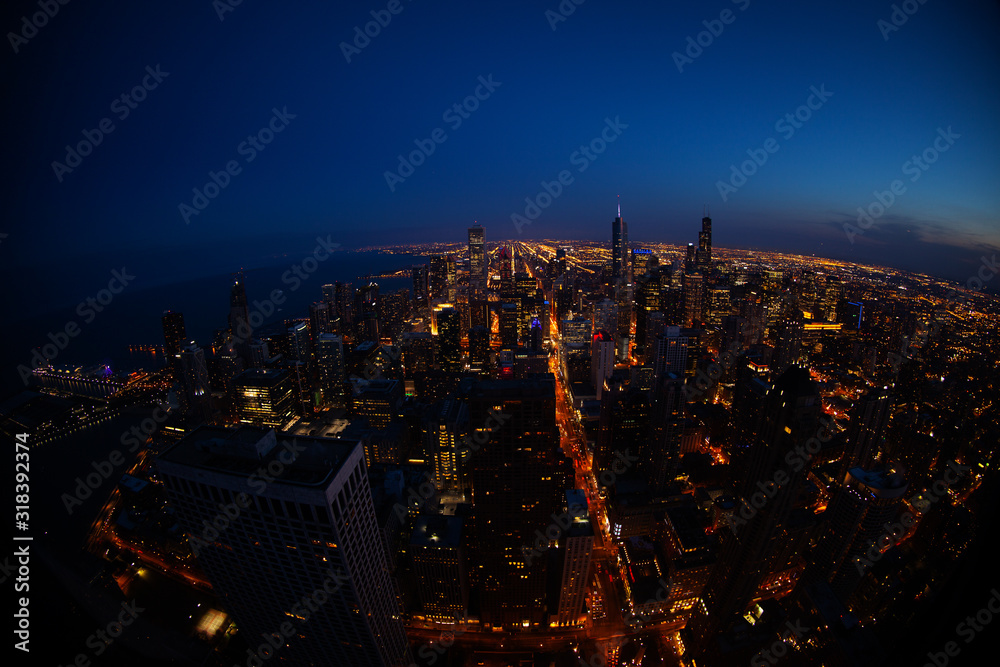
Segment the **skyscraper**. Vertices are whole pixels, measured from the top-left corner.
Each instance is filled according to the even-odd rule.
[[[167,357],[172,358],[179,354],[182,346],[187,339],[186,330],[182,313],[169,311],[165,311],[161,319],[162,328],[164,336],[165,344],[164,350]]]
[[[559,542],[563,552],[561,580],[559,590],[559,600],[556,618],[557,627],[575,626],[581,622],[581,617],[590,570],[594,539],[594,534],[588,511],[585,490],[573,489],[565,492],[565,503],[564,512],[570,522]]]
[[[555,379],[551,374],[531,376],[523,380],[478,382],[470,391],[470,423],[474,441],[483,443],[471,458],[477,543],[475,561],[481,569],[479,576],[482,622],[494,627],[519,628],[531,627],[545,622],[546,562],[543,558],[527,566],[522,549],[533,542],[536,530],[544,531],[560,508],[564,481],[555,473],[561,456],[555,414]]]
[[[755,509],[748,519],[731,524],[731,530],[723,531],[721,553],[690,624],[690,645],[694,655],[700,654],[745,608],[755,595],[762,581],[780,565],[776,560],[787,537],[792,506],[805,482],[809,468],[807,462],[795,450],[805,451],[819,441],[821,401],[817,387],[806,369],[792,365],[775,382],[765,395],[762,415],[754,434],[749,457],[749,465],[740,490],[740,498],[745,507]],[[738,516],[745,517],[748,513],[745,508]]]
[[[411,271],[413,295],[414,309],[416,310],[427,307],[429,303],[429,277],[427,265],[418,265],[412,267]]]
[[[237,429],[202,427],[172,446],[159,458],[158,467],[171,505],[217,595],[253,651],[267,638],[281,637],[282,645],[272,651],[290,664],[359,665],[374,667],[403,667],[410,664],[410,656],[384,548],[380,538],[361,444],[351,441],[305,438],[279,443],[274,430],[245,427]],[[227,510],[228,523],[210,535],[205,528]],[[266,482],[247,473],[261,466],[273,473]]]
[[[629,269],[628,264],[629,257],[628,240],[628,230],[627,223],[622,219],[619,202],[618,211],[618,215],[614,220],[612,224],[612,280],[616,283],[629,281],[628,273]]]
[[[893,395],[887,386],[873,388],[857,401],[851,410],[850,421],[847,432],[847,442],[841,468],[841,478],[852,468],[859,467],[869,470],[885,451],[886,441],[886,429],[892,407]]]
[[[604,382],[614,372],[615,339],[607,332],[602,330],[594,334],[591,345],[591,363],[592,383],[595,389],[597,399],[600,399]]]
[[[320,385],[324,400],[337,406],[342,406],[344,401],[345,366],[344,362],[343,337],[325,332],[317,337],[317,364],[319,369]]]
[[[468,229],[468,236],[470,283],[474,294],[481,295],[485,290],[487,275],[487,265],[485,251],[485,228],[477,223]]]
[[[698,235],[699,241],[696,256],[696,267],[702,274],[706,274],[710,272],[712,265],[712,219],[706,215],[702,220],[702,228]]]
[[[443,370],[452,371],[459,371],[463,369],[461,343],[460,318],[459,310],[449,306],[435,310],[437,329],[437,359]]]
[[[200,420],[208,420],[211,416],[211,393],[207,368],[203,350],[193,341],[182,346],[179,355],[179,367],[181,375],[182,396],[181,401],[188,414]]]
[[[287,370],[252,368],[240,374],[234,381],[235,400],[237,417],[241,423],[281,428],[293,418],[294,402],[292,383]]]
[[[233,277],[230,294],[229,330],[232,335],[235,349],[244,362],[249,364],[249,344],[252,333],[252,328],[250,324],[244,272],[238,271]]]
[[[900,472],[885,469],[869,470],[859,467],[849,469],[843,480],[843,486],[834,497],[823,516],[826,521],[825,530],[810,563],[810,571],[828,581],[845,605],[864,575],[864,568],[859,566],[861,559],[867,559],[869,550],[874,546],[880,552],[885,546],[879,542],[888,525],[897,518],[908,485]]]
[[[463,533],[463,518],[457,516],[425,515],[415,517],[410,545],[419,596],[425,617],[443,622],[460,622],[467,617],[469,592],[465,550],[462,543]]]

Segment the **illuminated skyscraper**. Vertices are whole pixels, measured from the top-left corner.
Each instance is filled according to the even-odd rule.
[[[696,254],[696,267],[701,273],[705,274],[709,273],[712,267],[712,222],[711,218],[706,216],[702,220],[702,228],[699,234],[699,242]]]
[[[461,344],[460,315],[458,310],[451,306],[447,306],[434,311],[437,325],[437,360],[443,370],[452,371],[459,371],[463,369]]]
[[[264,656],[276,655],[283,664],[310,665],[353,665],[371,667],[406,667],[411,659],[385,551],[379,532],[362,447],[358,442],[301,437],[280,443],[273,430],[248,427],[236,429],[201,427],[161,454],[157,465],[170,503],[222,605],[232,618],[254,652],[263,640],[283,632],[280,646]],[[218,521],[222,505],[234,508],[238,515],[207,538],[205,526]],[[274,473],[265,484],[248,473],[261,467]]]
[[[479,295],[484,292],[487,278],[487,264],[485,252],[485,228],[477,223],[468,229],[468,241],[470,276],[469,280],[475,294]]]
[[[292,383],[288,371],[271,369],[251,368],[240,374],[234,381],[235,400],[237,417],[241,423],[268,427],[283,428],[294,416],[294,403]]]
[[[612,279],[616,283],[629,281],[629,269],[628,262],[629,258],[628,237],[628,229],[627,224],[622,218],[619,203],[618,210],[618,215],[614,220],[612,224]]]
[[[480,569],[479,578],[482,624],[494,627],[525,629],[546,623],[546,559],[540,558],[528,565],[524,559],[524,549],[536,539],[535,530],[544,532],[560,509],[565,480],[556,474],[561,456],[555,410],[555,378],[547,374],[511,381],[481,381],[472,388],[469,400],[471,426],[474,441],[481,444],[471,457],[473,498],[477,538],[474,562]]]
[[[180,353],[181,347],[187,339],[186,330],[182,313],[167,311],[162,316],[161,321],[165,343],[165,355],[169,358],[173,358]]]
[[[319,370],[320,384],[324,400],[337,406],[342,406],[344,401],[345,363],[344,365],[343,337],[325,332],[317,337],[317,365]]]
[[[469,591],[465,550],[463,544],[463,519],[457,516],[425,515],[415,517],[410,546],[418,591],[424,617],[445,622],[460,622],[467,617]]]
[[[411,268],[414,309],[418,309],[427,307],[429,303],[429,275],[427,265],[418,265]]]

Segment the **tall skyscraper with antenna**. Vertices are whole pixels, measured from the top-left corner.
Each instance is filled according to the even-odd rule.
[[[708,273],[711,269],[712,263],[712,221],[707,212],[707,207],[702,222],[702,228],[699,234],[699,242],[696,254],[696,268],[704,274]]]
[[[619,200],[618,207],[618,215],[614,220],[612,226],[612,278],[615,283],[624,282],[628,282],[628,234],[627,223],[622,219]]]

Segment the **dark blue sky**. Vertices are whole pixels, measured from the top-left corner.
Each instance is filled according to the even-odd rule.
[[[1000,77],[997,2],[928,0],[885,40],[877,22],[892,15],[891,2],[779,3],[750,0],[687,3],[586,1],[553,30],[545,13],[560,2],[435,2],[401,0],[402,11],[348,64],[340,46],[388,2],[269,2],[245,0],[221,19],[211,1],[75,2],[66,5],[14,53],[8,34],[3,45],[5,141],[4,214],[0,258],[8,267],[56,261],[64,271],[80,262],[105,268],[138,262],[165,272],[214,252],[218,264],[251,265],[267,253],[306,251],[309,238],[330,234],[347,246],[426,240],[460,240],[473,219],[487,225],[489,240],[519,237],[510,217],[565,169],[574,179],[523,233],[523,238],[607,238],[618,194],[634,240],[694,241],[704,203],[711,207],[716,245],[770,248],[882,263],[963,279],[1000,246]],[[897,178],[907,187],[875,225],[850,243],[842,227]],[[232,159],[242,171],[187,225],[177,208]],[[392,192],[383,174],[439,127],[448,138]],[[115,129],[59,183],[51,165],[106,117]],[[724,202],[717,184],[772,137],[780,148]],[[268,124],[275,106],[296,116],[250,163],[237,147]],[[501,85],[456,129],[441,115],[490,76]],[[629,126],[581,173],[572,153],[599,136],[608,117]],[[674,57],[727,8],[735,18],[679,73]],[[169,74],[124,120],[113,100],[135,87],[156,65]],[[913,182],[904,163],[935,144],[938,127],[961,135]],[[775,123],[807,102],[812,85],[833,93],[791,137]],[[5,9],[3,32],[20,31],[22,16],[39,10],[31,1]]]

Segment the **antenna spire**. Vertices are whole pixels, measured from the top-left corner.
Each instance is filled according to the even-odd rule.
[[[620,199],[620,195],[618,195],[618,216],[619,220],[621,218]]]

